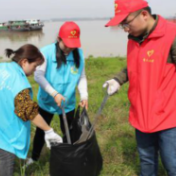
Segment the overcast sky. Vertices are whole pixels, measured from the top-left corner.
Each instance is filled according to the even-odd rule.
[[[0,22],[8,20],[25,19],[39,18],[40,19],[62,18],[81,17],[112,17],[114,14],[114,0],[0,0]],[[176,14],[176,0],[148,0],[149,4],[149,6],[151,6],[153,13],[156,13],[161,15],[165,17],[171,16],[175,16]]]

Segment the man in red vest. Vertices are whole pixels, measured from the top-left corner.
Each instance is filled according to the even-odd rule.
[[[159,15],[152,15],[151,10],[146,1],[142,0],[115,0],[115,16],[105,26],[121,26],[125,32],[128,32],[127,63],[127,67],[115,76],[113,79],[106,81],[103,87],[107,87],[107,91],[109,95],[112,95],[120,90],[120,86],[129,81],[129,87],[128,96],[131,104],[129,112],[129,122],[136,130],[136,136],[138,151],[140,156],[141,170],[141,176],[157,176],[158,158],[158,153],[160,153],[163,164],[169,176],[176,176],[176,64],[176,24],[167,21]]]

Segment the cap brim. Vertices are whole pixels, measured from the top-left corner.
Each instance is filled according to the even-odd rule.
[[[119,14],[111,19],[105,26],[106,27],[119,25],[129,14],[130,13],[126,13],[122,14]]]
[[[81,47],[81,43],[79,38],[75,39],[66,39],[62,38],[63,41],[66,46],[70,48],[77,48]]]

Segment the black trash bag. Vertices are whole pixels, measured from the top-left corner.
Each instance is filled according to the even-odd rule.
[[[81,113],[80,110],[80,106],[78,106],[77,111],[76,111],[74,119],[72,124],[70,128],[70,132],[71,138],[72,143],[74,143],[80,138],[83,131],[82,128],[84,125],[85,129],[85,130],[89,131],[91,127],[91,122],[90,124],[89,118],[87,112],[85,108],[84,107]]]
[[[97,141],[95,133],[95,131],[92,136],[87,140],[83,142],[76,144],[68,144],[64,143],[55,145],[52,145],[51,149],[50,162],[50,175],[53,176],[97,176],[99,175],[102,168],[103,162],[99,147]],[[92,125],[91,124],[88,117],[87,113],[85,109],[84,108],[80,115],[80,109],[78,109],[72,127],[72,132],[75,134],[71,137],[78,140],[82,133],[81,130],[82,126],[80,125],[83,124],[83,125],[87,124],[87,128],[90,129]]]

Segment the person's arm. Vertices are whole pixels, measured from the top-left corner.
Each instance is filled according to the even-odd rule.
[[[33,124],[44,131],[47,131],[52,129],[45,121],[40,114],[37,114],[31,121]]]
[[[41,116],[38,111],[38,104],[32,100],[29,93],[30,93],[30,90],[28,89],[23,89],[15,98],[15,114],[24,121],[26,121],[30,120],[38,127],[45,131],[52,129],[50,128]]]
[[[127,67],[126,69],[125,67],[122,71],[117,74],[114,78],[107,81],[103,84],[103,88],[107,88],[107,93],[108,95],[112,95],[116,93],[120,90],[121,85],[122,85],[128,81]]]
[[[87,84],[87,80],[85,70],[85,69],[84,67],[78,84],[78,89],[80,96],[81,101],[80,102],[80,106],[85,107],[86,107],[87,110],[88,108],[88,95]]]
[[[44,63],[36,68],[36,71],[34,73],[34,80],[39,84],[41,88],[45,90],[46,92],[52,96],[56,91],[50,84],[45,77],[46,70],[47,66],[47,63],[46,58],[44,62]]]
[[[45,136],[44,136],[46,144],[48,148],[51,148],[51,144],[50,144],[51,142],[56,143],[62,143],[63,141],[61,137],[62,136],[60,136],[56,133],[54,131],[45,121],[40,114],[37,114],[37,116],[34,116],[36,117],[32,120],[31,121],[34,125],[43,130],[44,130]]]
[[[15,114],[24,121],[33,120],[38,113],[38,104],[36,102],[32,101],[32,100],[29,93],[30,93],[30,90],[29,89],[25,89],[23,90],[19,93],[18,94],[15,98]]]
[[[39,113],[38,110],[38,104],[32,100],[29,93],[30,93],[30,91],[29,89],[25,89],[19,93],[18,94],[15,98],[15,114],[24,121],[32,120],[30,121],[36,126],[44,130],[45,134],[45,140],[47,144],[47,147],[51,148],[50,147],[50,142],[62,142],[62,138],[57,134],[53,131],[53,130],[45,121]]]
[[[117,74],[114,78],[120,85],[122,85],[128,81],[128,77],[127,68],[124,68],[122,71]]]
[[[170,53],[171,55],[172,61],[175,65],[176,63],[176,37],[171,47]]]
[[[45,139],[46,144],[48,148],[51,148],[51,144],[50,144],[51,142],[56,143],[62,143],[63,141],[61,137],[62,136],[60,136],[56,133],[54,131],[45,121],[40,114],[37,114],[34,119],[31,120],[32,123],[36,126],[44,131],[45,135],[44,137]]]
[[[46,58],[44,62],[42,65],[38,66],[35,72],[34,73],[34,78],[35,80],[41,87],[43,89],[50,95],[53,97],[57,105],[60,106],[63,99],[64,102],[65,100],[65,99],[60,93],[55,90],[47,80],[45,77],[46,67],[47,69],[47,63]]]

